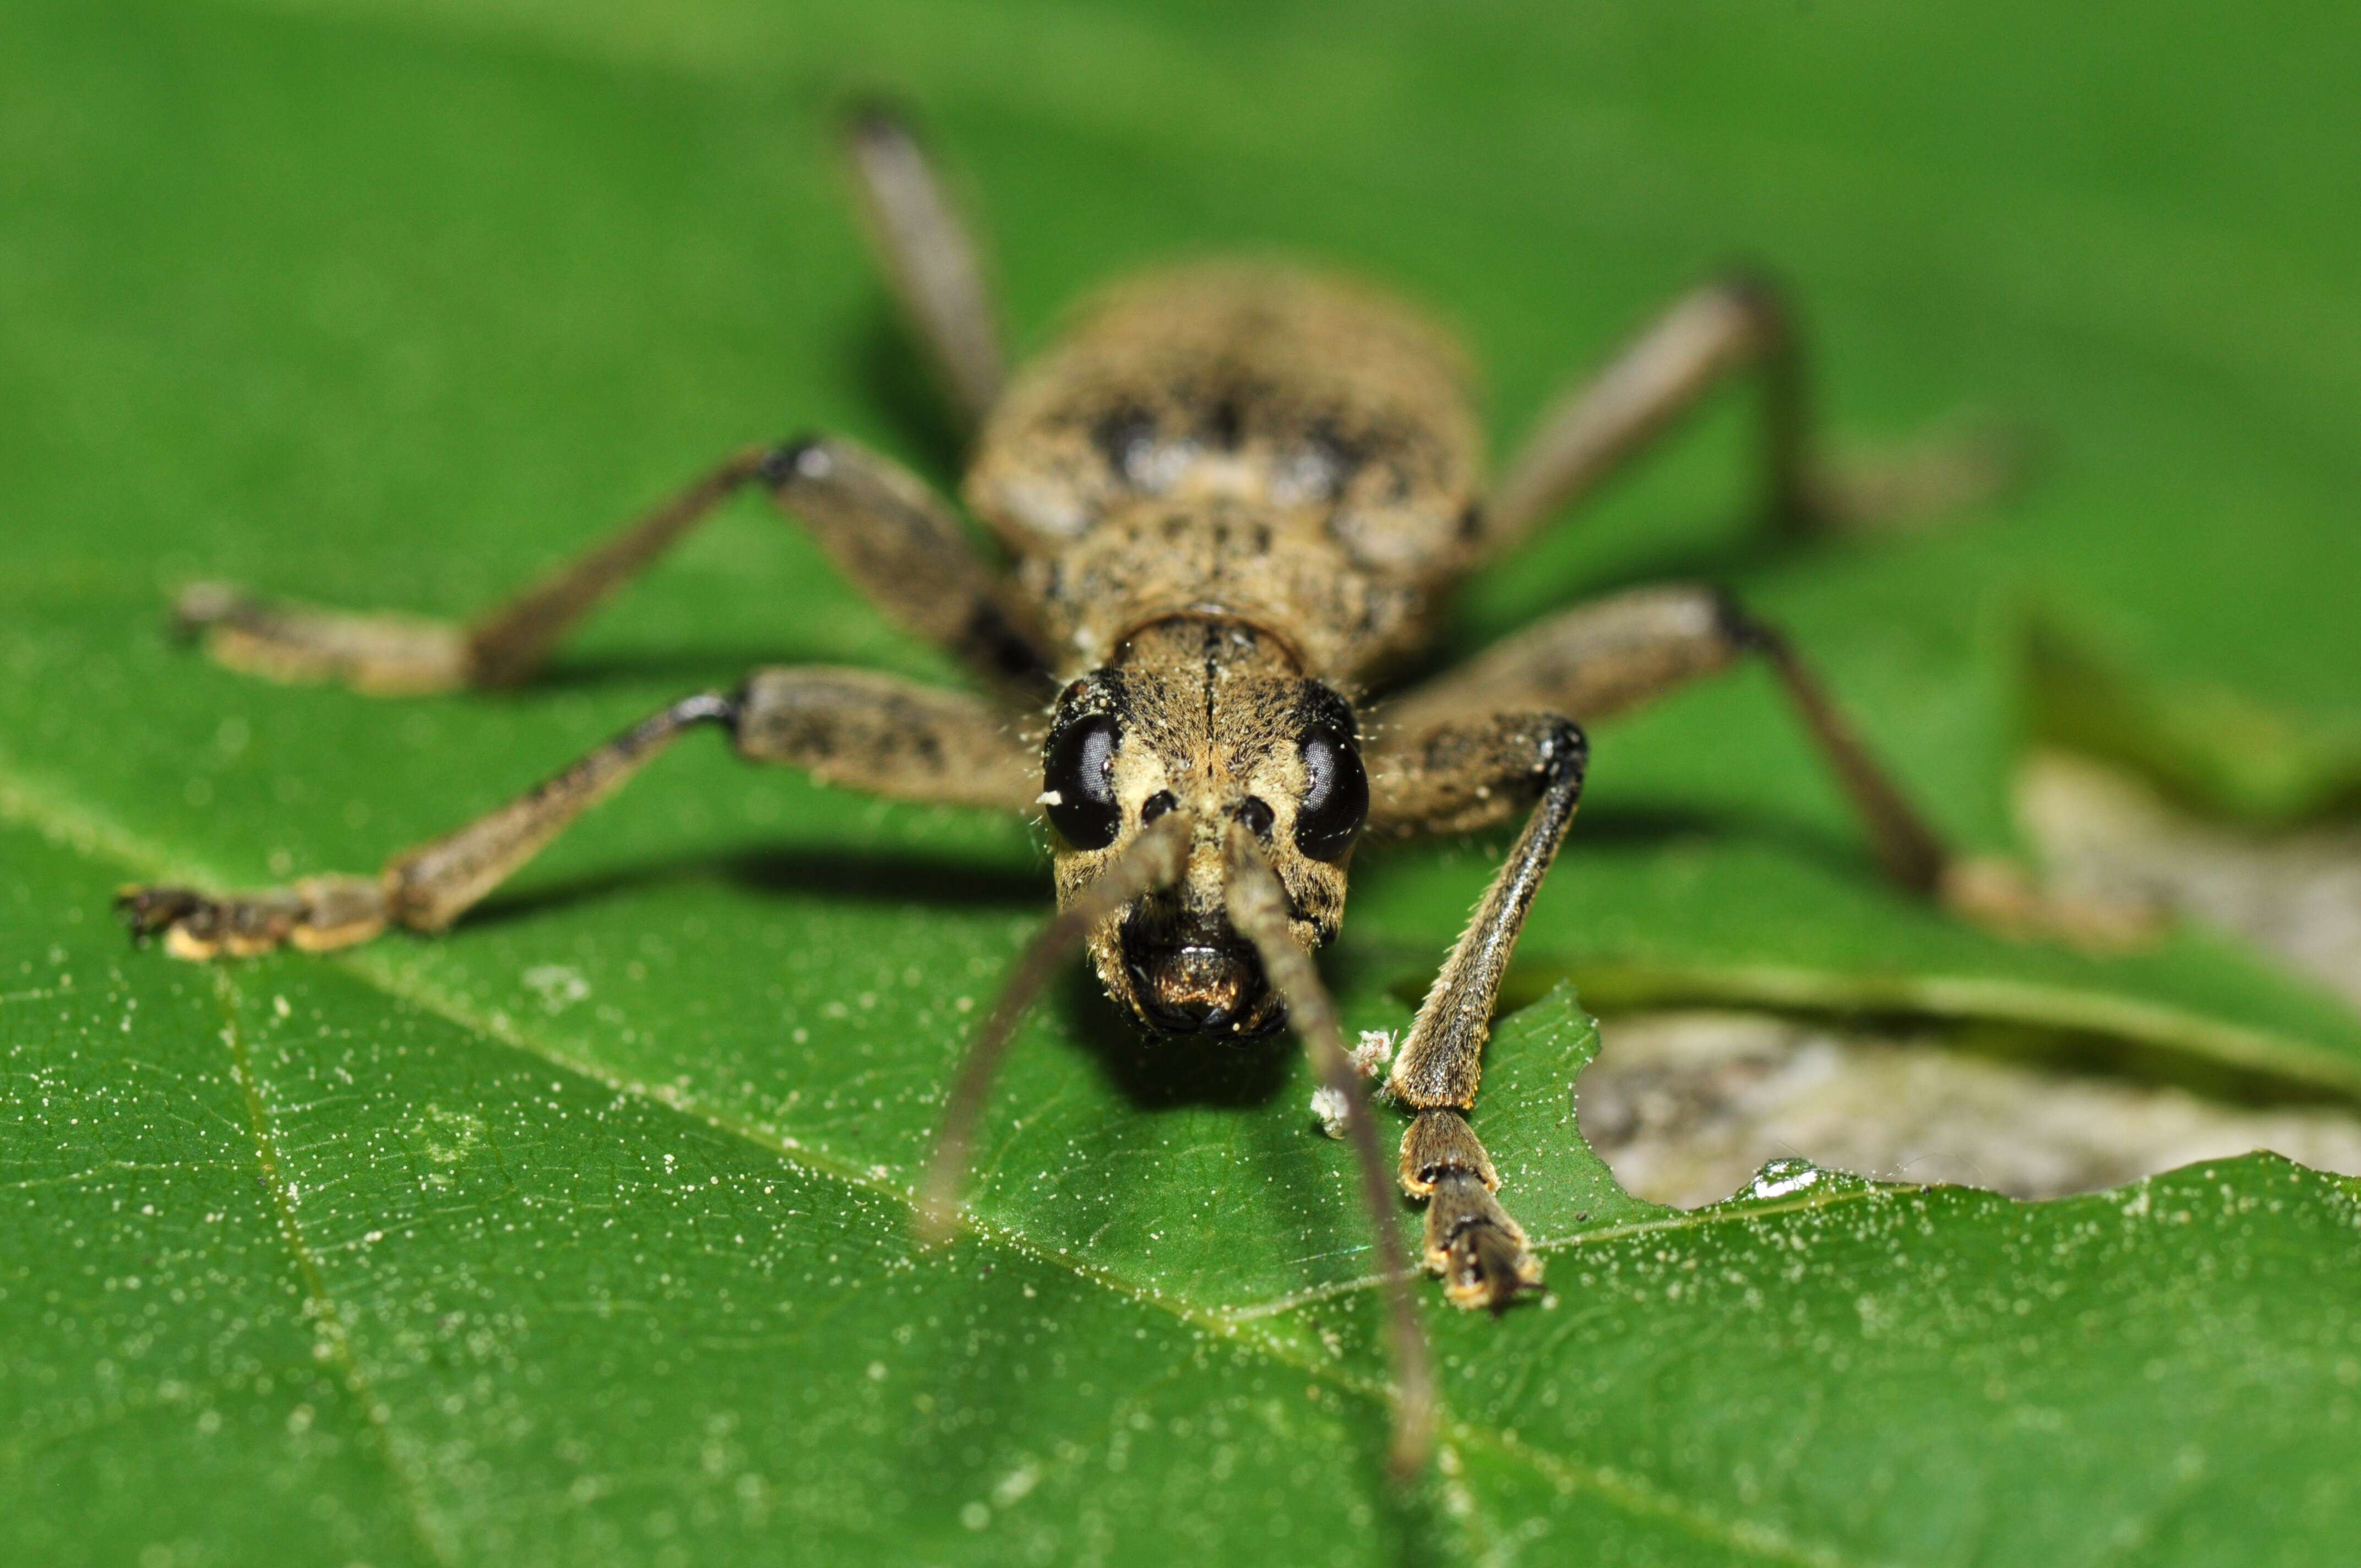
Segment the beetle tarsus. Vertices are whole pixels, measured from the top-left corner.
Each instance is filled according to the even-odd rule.
[[[1506,1308],[1523,1291],[1538,1288],[1543,1277],[1540,1263],[1531,1251],[1523,1230],[1499,1205],[1493,1192],[1473,1173],[1452,1172],[1438,1179],[1428,1203],[1425,1234],[1425,1263],[1442,1279],[1446,1298],[1461,1308]]]
[[[285,887],[241,894],[215,895],[178,885],[125,887],[115,904],[137,944],[160,936],[169,955],[189,960],[261,956],[285,944],[313,953],[352,945],[381,933],[387,923],[388,896],[383,883],[376,879],[330,876],[306,879]]]
[[[394,613],[348,613],[264,598],[231,585],[209,582],[189,585],[174,599],[170,627],[177,641],[201,641],[213,661],[228,668],[290,685],[337,682],[370,695],[408,696],[450,691],[470,684],[474,671],[467,636],[461,628],[443,622]]]

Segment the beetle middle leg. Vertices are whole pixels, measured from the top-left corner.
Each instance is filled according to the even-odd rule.
[[[1003,691],[1028,702],[1045,694],[1048,659],[1022,602],[976,554],[952,513],[918,480],[880,456],[841,440],[807,440],[732,454],[664,502],[520,595],[465,625],[380,612],[349,612],[273,601],[225,584],[197,584],[177,598],[174,621],[186,635],[202,635],[220,663],[284,681],[334,680],[379,695],[407,695],[522,685],[541,670],[557,642],[610,594],[645,569],[744,485],[762,482],[784,509],[805,519],[837,564],[905,627],[942,643]],[[971,433],[996,397],[1006,371],[998,320],[978,244],[915,133],[892,111],[872,105],[847,117],[844,150],[882,267]]]
[[[1376,826],[1400,831],[1469,831],[1501,818],[1506,804],[1476,792],[1444,785],[1421,751],[1452,735],[1469,712],[1543,707],[1592,722],[1646,702],[1752,655],[1764,660],[1862,822],[1881,867],[1896,886],[1992,927],[2019,934],[2042,933],[2100,948],[2121,946],[2149,934],[2147,913],[2048,899],[2003,861],[1959,854],[1913,804],[1844,716],[1817,673],[1784,635],[1718,590],[1693,585],[1635,589],[1551,617],[1388,703],[1378,717],[1391,738],[1372,760],[1373,768],[1392,765],[1425,781],[1421,791],[1380,798]]]
[[[615,590],[638,575],[742,487],[760,485],[784,511],[804,521],[840,569],[903,627],[939,643],[1010,698],[1030,703],[1049,689],[1047,652],[1025,601],[976,550],[949,506],[920,480],[881,455],[841,438],[815,437],[736,453],[673,497],[513,598],[467,625],[280,604],[214,584],[184,591],[176,612],[184,631],[205,634],[212,655],[227,665],[281,679],[339,680],[364,691],[401,694],[520,685],[539,672],[560,640]]]
[[[1540,1277],[1521,1230],[1497,1202],[1498,1175],[1466,1117],[1480,1084],[1481,1055],[1506,966],[1534,895],[1570,821],[1579,793],[1587,749],[1571,718],[1596,719],[1637,705],[1753,653],[1766,659],[1867,827],[1883,869],[1898,885],[2004,929],[2040,931],[2105,947],[2137,939],[2148,929],[2145,913],[2063,904],[2042,897],[2005,865],[1958,856],[1875,762],[1811,670],[1781,636],[1711,588],[1667,587],[1637,590],[1547,620],[1464,665],[1404,694],[1373,715],[1371,828],[1382,832],[1466,833],[1502,820],[1537,795],[1525,828],[1425,998],[1389,1080],[1395,1099],[1418,1114],[1403,1142],[1401,1178],[1407,1190],[1428,1200],[1427,1256],[1461,1305],[1501,1304]]]
[[[255,955],[284,944],[316,951],[353,945],[398,927],[426,932],[444,929],[533,858],[592,806],[611,794],[681,735],[706,724],[723,728],[746,760],[800,766],[820,781],[900,799],[1027,811],[1038,784],[1037,760],[1007,715],[983,699],[865,671],[816,667],[758,670],[733,695],[702,694],[674,703],[591,751],[530,791],[449,834],[399,853],[378,874],[316,877],[251,894],[216,894],[173,885],[126,889],[117,903],[137,936],[163,935],[169,951],[186,959]]]
[[[1803,350],[1791,308],[1775,287],[1758,277],[1736,276],[1697,289],[1669,308],[1600,371],[1580,382],[1543,412],[1478,518],[1478,551],[1494,555],[1522,541],[1545,517],[1591,494],[1728,378],[1752,369],[1761,381],[1763,506],[1773,529],[1792,537],[1890,524],[1965,507],[2006,487],[2022,464],[2006,444],[1991,438],[1938,444],[1853,472],[1826,466],[1817,448]]]

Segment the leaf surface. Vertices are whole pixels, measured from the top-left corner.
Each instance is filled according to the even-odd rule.
[[[1491,369],[1504,433],[1676,286],[1741,250],[1777,263],[1808,304],[1836,431],[1865,446],[1973,401],[2032,418],[2059,454],[2042,484],[1972,528],[1851,552],[1778,557],[1747,543],[1735,407],[1470,597],[1468,644],[1581,593],[1670,572],[1725,577],[1792,626],[1912,786],[1968,842],[2006,848],[2005,776],[2034,707],[2240,810],[2285,815],[2349,788],[2361,749],[2349,681],[2350,453],[2319,410],[2349,404],[2361,329],[2310,181],[2349,182],[2351,148],[2317,137],[2279,182],[2293,127],[2343,89],[2294,26],[2185,36],[2169,94],[2119,72],[2103,20],[1822,8],[1810,40],[1735,6],[1677,25],[1639,6],[1542,24],[1521,14],[895,4],[833,10],[364,2],[173,7],[109,1],[0,16],[0,479],[9,522],[0,587],[0,1515],[27,1561],[488,1563],[834,1559],[887,1538],[907,1561],[1558,1561],[1570,1541],[1601,1562],[2313,1562],[2352,1525],[2352,1185],[2255,1159],[2059,1205],[1810,1181],[1691,1217],[1622,1196],[1577,1136],[1571,1091],[1595,1036],[1563,993],[1503,1024],[1480,1116],[1521,1217],[1547,1245],[1555,1302],[1490,1321],[1432,1309],[1453,1409],[1448,1464],[1415,1495],[1382,1486],[1383,1365],[1366,1343],[1367,1249],[1339,1147],[1315,1136],[1290,1049],[1218,1058],[1143,1049],[1077,976],[1041,1009],[995,1102],[969,1237],[941,1255],[912,1247],[905,1197],[962,1034],[1046,904],[1044,858],[1022,826],[864,802],[684,748],[445,939],[203,972],[124,952],[102,912],[115,883],[358,870],[493,803],[664,700],[771,660],[864,663],[948,680],[756,506],[735,508],[589,628],[548,685],[512,698],[391,703],[247,683],[166,644],[157,620],[168,587],[200,574],[321,599],[455,614],[489,602],[727,447],[810,425],[847,431],[950,478],[953,460],[865,269],[825,158],[823,104],[865,80],[906,87],[990,210],[1020,335],[1038,343],[1079,290],[1176,249],[1270,244],[1338,258],[1441,305]],[[1600,731],[1595,794],[1522,946],[1520,990],[1921,1014],[2096,1034],[2351,1093],[2361,1081],[2361,1025],[2234,944],[2196,935],[2108,962],[1982,937],[1884,893],[1836,797],[1758,679],[1740,674]],[[1370,859],[1331,971],[1356,1023],[1399,1026],[1499,852],[1477,843]]]

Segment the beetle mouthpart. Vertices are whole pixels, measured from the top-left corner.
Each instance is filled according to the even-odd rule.
[[[1258,958],[1244,944],[1202,940],[1161,941],[1127,925],[1121,937],[1122,959],[1136,1019],[1149,1032],[1166,1036],[1223,1035],[1245,1040],[1268,1035],[1284,1021],[1284,1010],[1270,993]]]

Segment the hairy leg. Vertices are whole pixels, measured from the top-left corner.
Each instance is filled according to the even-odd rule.
[[[1461,1306],[1504,1305],[1541,1278],[1522,1231],[1499,1204],[1497,1172],[1466,1119],[1480,1083],[1481,1056],[1508,962],[1540,885],[1567,830],[1580,795],[1588,751],[1582,733],[1570,720],[1548,711],[1497,714],[1438,725],[1372,751],[1372,824],[1429,820],[1446,826],[1469,819],[1477,809],[1500,816],[1529,806],[1527,823],[1425,997],[1389,1077],[1390,1094],[1417,1115],[1401,1146],[1400,1178],[1406,1191],[1428,1201],[1425,1243],[1427,1265],[1443,1275],[1449,1298]]]
[[[784,511],[803,521],[841,571],[901,625],[944,646],[1010,699],[1031,704],[1050,688],[1048,650],[1023,599],[975,550],[954,513],[925,484],[892,462],[847,440],[817,437],[735,454],[665,501],[512,598],[464,626],[414,618],[337,611],[276,603],[220,585],[200,585],[181,594],[175,615],[185,633],[205,635],[211,653],[226,665],[282,680],[334,680],[373,693],[403,694],[521,685],[538,673],[559,641],[618,588],[640,574],[741,488],[760,484]]]
[[[1842,473],[1821,461],[1810,413],[1807,378],[1792,312],[1773,287],[1759,279],[1734,278],[1700,288],[1679,300],[1595,375],[1578,383],[1543,413],[1486,505],[1480,549],[1491,555],[1514,546],[1551,514],[1591,494],[1722,383],[1739,373],[1752,370],[1761,382],[1763,505],[1770,526],[1790,536],[1889,526],[1968,505],[2005,487],[2020,466],[2018,455],[1991,438],[1931,446],[1880,466]]]
[[[1990,926],[2023,934],[2049,933],[2087,946],[2110,947],[2138,939],[2150,928],[2145,913],[2048,901],[2003,861],[1960,855],[1904,794],[1836,705],[1820,678],[1784,637],[1710,587],[1681,586],[1638,589],[1552,617],[1388,703],[1375,717],[1388,739],[1371,757],[1373,775],[1392,768],[1395,788],[1378,794],[1372,825],[1399,831],[1469,831],[1506,817],[1510,808],[1498,799],[1463,789],[1448,773],[1420,763],[1419,757],[1463,734],[1470,713],[1537,709],[1565,713],[1587,724],[1635,707],[1752,655],[1764,660],[1861,818],[1883,869],[1896,884]]]
[[[708,723],[729,730],[741,757],[803,767],[822,781],[898,798],[1027,811],[1038,783],[1036,757],[1005,716],[979,698],[861,671],[803,667],[757,671],[734,695],[703,694],[676,702],[614,738],[514,800],[449,834],[398,853],[377,876],[323,876],[247,894],[214,894],[176,885],[126,888],[117,902],[137,936],[163,935],[169,952],[186,959],[255,955],[284,944],[316,952],[368,940],[394,927],[430,932],[446,927],[686,731]]]

